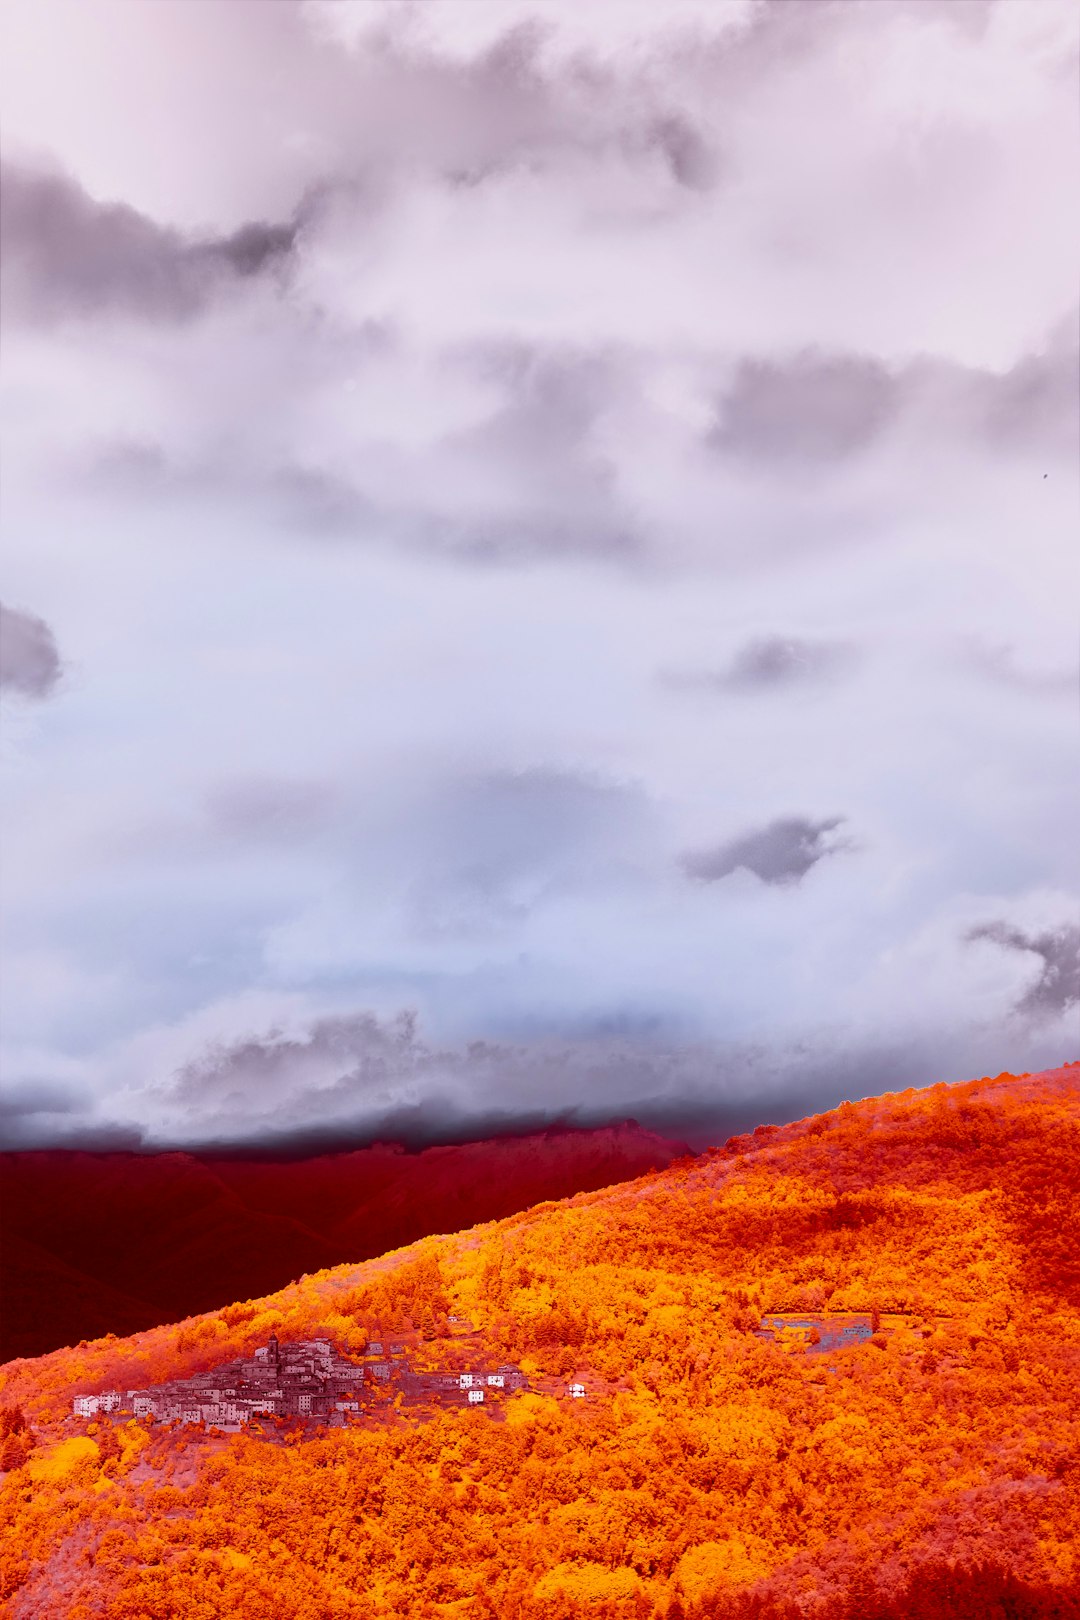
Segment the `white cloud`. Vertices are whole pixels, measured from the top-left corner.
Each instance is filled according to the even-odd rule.
[[[164,1082],[210,1043],[242,1043],[284,1020],[299,1042],[322,1018],[414,1008],[440,1052],[490,1033],[511,1043],[591,1041],[597,1029],[652,1030],[622,1036],[597,1095],[619,1108],[618,1072],[745,1076],[823,1073],[887,1045],[903,1072],[935,1050],[950,1072],[1030,1062],[1068,1032],[1012,1019],[1031,962],[963,937],[985,919],[1027,931],[1061,925],[1077,880],[1071,817],[1079,785],[1067,680],[1075,661],[1075,217],[1059,201],[1076,169],[1071,20],[1055,5],[543,7],[541,33],[499,45],[527,5],[309,9],[236,3],[139,7],[117,56],[112,0],[93,0],[58,31],[49,2],[8,7],[8,154],[60,164],[87,195],[71,213],[101,251],[90,292],[62,256],[51,304],[8,319],[0,406],[7,450],[5,597],[49,626],[65,666],[60,687],[7,729],[7,948],[27,990],[7,1016],[11,1079],[83,1085],[102,1115],[165,1128]],[[782,886],[739,871],[695,885],[679,860],[775,824],[838,818],[851,848]],[[736,671],[752,646],[845,649],[821,682],[671,681],[671,671]],[[239,269],[221,245],[248,221],[298,229],[274,262]],[[493,1068],[457,1065],[455,1083],[483,1113]],[[274,1128],[303,1115],[300,1083],[275,1103]],[[516,1055],[521,1108],[543,1064]],[[123,202],[149,222],[120,228],[102,201]],[[229,1128],[260,1128],[254,1093]]]

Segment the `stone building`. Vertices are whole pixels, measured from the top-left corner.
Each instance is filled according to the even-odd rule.
[[[484,1405],[487,1395],[528,1387],[520,1367],[503,1363],[495,1372],[480,1369],[414,1371],[406,1354],[407,1340],[381,1338],[367,1344],[369,1353],[377,1342],[400,1352],[394,1357],[362,1361],[348,1359],[325,1337],[282,1344],[272,1332],[267,1344],[254,1350],[253,1354],[183,1380],[175,1380],[146,1388],[76,1396],[72,1407],[77,1416],[92,1417],[102,1410],[121,1410],[160,1421],[235,1429],[243,1423],[269,1417],[341,1426],[348,1415],[363,1412],[376,1388],[396,1389],[405,1399],[451,1406]]]

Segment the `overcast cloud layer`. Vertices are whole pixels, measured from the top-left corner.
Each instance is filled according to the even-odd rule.
[[[9,0],[3,12],[3,332],[4,1116],[12,1143],[339,1139],[398,1131],[421,1139],[569,1116],[721,1130],[910,1084],[1054,1064],[1077,1053],[1078,220],[1077,8],[1056,0],[678,1],[658,4],[247,0]]]

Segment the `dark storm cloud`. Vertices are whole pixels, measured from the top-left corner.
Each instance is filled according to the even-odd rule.
[[[455,1048],[436,1048],[422,1038],[414,1012],[389,1020],[361,1014],[318,1019],[299,1037],[275,1032],[213,1047],[178,1072],[168,1093],[199,1125],[200,1139],[251,1134],[253,1109],[258,1114],[257,1139],[270,1146],[287,1143],[304,1150],[344,1141],[395,1139],[415,1144],[534,1129],[557,1123],[598,1124],[627,1115],[672,1123],[708,1116],[728,1078],[738,1094],[746,1077],[732,1078],[732,1056],[709,1046],[675,1045],[619,1033],[566,1041],[551,1036],[521,1043],[477,1039]],[[754,1068],[754,1056],[743,1053],[739,1061]]]
[[[152,1150],[145,1131],[140,1127],[118,1122],[83,1122],[74,1116],[70,1122],[58,1123],[52,1114],[42,1113],[6,1118],[0,1114],[0,1151],[64,1150],[93,1153],[136,1152],[144,1148]]]
[[[1028,932],[1002,920],[997,920],[974,927],[966,936],[970,942],[988,941],[1008,950],[1033,955],[1043,963],[1039,975],[1016,1004],[1016,1012],[1038,1017],[1059,1015],[1080,1002],[1080,927],[1068,924],[1038,932]]]
[[[9,1151],[66,1147],[89,1151],[138,1148],[145,1138],[140,1127],[92,1119],[84,1094],[61,1082],[29,1079],[5,1087],[0,1093],[0,1150]]]
[[[842,816],[816,821],[801,817],[784,817],[710,850],[691,852],[683,856],[681,864],[689,876],[704,882],[717,881],[741,868],[748,870],[769,885],[790,885],[798,883],[812,867],[824,858],[850,846],[844,841],[829,837],[845,820]]]
[[[48,696],[56,687],[61,675],[61,662],[53,634],[45,622],[34,615],[8,608],[0,602],[0,689],[7,689],[29,697],[40,698]]]
[[[923,1031],[901,1040],[817,1042],[764,1047],[743,1043],[679,1042],[666,1033],[599,1029],[592,1038],[545,1036],[525,1041],[474,1040],[451,1048],[432,1046],[422,1037],[415,1013],[385,1021],[366,1013],[319,1019],[298,1034],[271,1032],[213,1046],[178,1072],[165,1089],[172,1121],[146,1136],[146,1147],[240,1145],[257,1152],[297,1154],[336,1150],[392,1139],[414,1147],[567,1125],[596,1126],[629,1118],[702,1147],[762,1123],[781,1123],[836,1106],[845,1099],[871,1096],[938,1079],[963,1079],[1001,1057],[1000,1038],[994,1030],[976,1053],[953,1051],[951,1038]]]
[[[711,441],[717,449],[753,460],[793,462],[803,464],[839,460],[867,447],[890,422],[897,408],[897,382],[880,361],[857,355],[822,354],[810,351],[783,362],[751,359],[741,362],[728,392],[722,399]]]
[[[126,204],[96,202],[73,180],[61,174],[30,172],[5,163],[0,186],[0,261],[3,269],[5,302],[15,311],[43,321],[118,312],[150,319],[182,319],[199,311],[222,285],[258,275],[289,254],[295,241],[295,225],[252,222],[225,236],[195,239],[159,225]]]

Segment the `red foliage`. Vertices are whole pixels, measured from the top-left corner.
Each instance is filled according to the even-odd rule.
[[[732,1143],[660,1172],[346,1268],[175,1326],[10,1365],[0,1376],[10,1435],[36,1442],[0,1483],[0,1509],[12,1527],[0,1573],[12,1620],[199,1620],[210,1615],[285,1620],[825,1620],[1077,1620],[1080,1573],[1080,1337],[1076,1309],[1080,1239],[1080,1067],[886,1096]],[[426,1422],[387,1403],[381,1417],[313,1434],[223,1435],[72,1419],[73,1394],[185,1376],[248,1351],[270,1333],[304,1339],[320,1328],[347,1348],[371,1325],[443,1313],[475,1322],[485,1359],[520,1361],[538,1390],[486,1411],[437,1411]],[[837,1348],[835,1327],[857,1313],[872,1337]],[[460,1344],[433,1339],[424,1352],[448,1365]],[[587,1401],[565,1399],[571,1369],[589,1384]],[[793,1319],[772,1341],[759,1335],[762,1317]],[[794,1320],[822,1324],[818,1345]]]
[[[561,1130],[409,1152],[393,1143],[295,1162],[184,1154],[33,1152],[0,1155],[0,1173],[5,1183],[5,1241],[0,1254],[0,1289],[7,1304],[0,1323],[0,1360],[40,1354],[111,1332],[121,1336],[281,1287],[302,1274],[384,1253],[427,1235],[509,1215],[533,1204],[608,1185],[666,1165],[685,1148],[631,1124],[588,1130]]]

